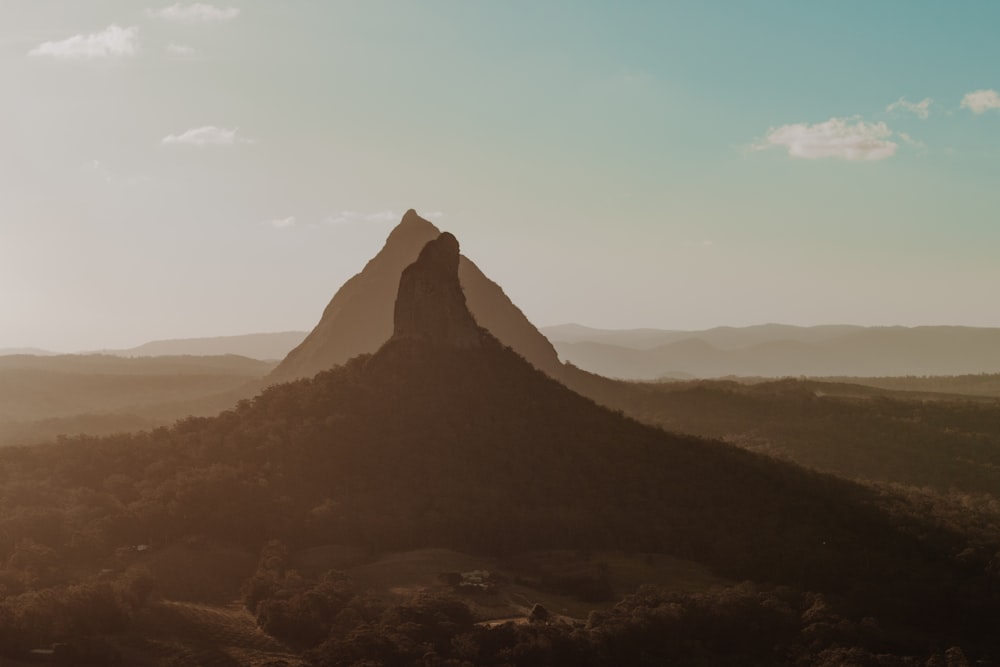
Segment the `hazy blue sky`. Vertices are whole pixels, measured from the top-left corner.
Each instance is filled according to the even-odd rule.
[[[465,251],[539,326],[573,321],[596,326],[687,328],[760,323],[957,324],[1000,326],[1000,39],[1000,2],[772,2],[373,0],[237,0],[214,5],[126,0],[1,0],[0,19],[0,344],[69,350],[130,346],[152,339],[312,328],[332,293],[374,254],[401,213],[411,206],[458,236]]]

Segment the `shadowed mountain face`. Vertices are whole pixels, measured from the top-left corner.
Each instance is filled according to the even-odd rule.
[[[414,338],[431,344],[448,346],[460,349],[478,348],[481,343],[480,330],[468,309],[459,279],[458,268],[460,258],[458,241],[447,231],[426,245],[415,262],[403,271],[395,304],[393,338]]]
[[[272,382],[283,382],[315,375],[360,354],[373,352],[392,335],[394,306],[403,270],[414,261],[427,243],[438,238],[440,230],[410,209],[389,236],[382,250],[356,275],[347,281],[337,292],[325,310],[319,323],[300,345],[289,354],[267,379]],[[553,375],[558,375],[562,368],[555,350],[493,281],[489,280],[474,263],[463,256],[459,258],[458,275],[470,311],[479,324],[538,368]]]

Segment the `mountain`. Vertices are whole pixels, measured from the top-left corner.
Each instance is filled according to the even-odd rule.
[[[426,244],[415,261],[402,272],[394,307],[394,327],[392,340],[416,340],[429,345],[451,347],[457,349],[475,349],[480,347],[484,336],[469,310],[459,277],[460,256],[458,243],[454,236],[446,232]]]
[[[377,350],[393,334],[393,309],[402,271],[415,260],[423,247],[439,236],[440,230],[411,209],[405,213],[399,224],[390,234],[380,252],[368,262],[362,271],[351,278],[338,290],[326,308],[319,322],[300,345],[291,351],[268,378],[273,382],[282,382],[311,376],[345,362],[352,357]],[[557,376],[563,367],[555,350],[493,281],[489,280],[470,259],[460,256],[458,273],[470,310],[480,324],[538,368]]]
[[[790,643],[811,654],[796,664],[852,664],[819,652],[857,646],[885,655],[925,654],[962,644],[975,659],[997,649],[994,622],[1000,612],[996,577],[988,570],[995,546],[942,528],[898,509],[902,500],[714,441],[665,433],[599,406],[536,369],[477,322],[461,287],[459,243],[447,232],[428,241],[398,278],[390,337],[378,349],[305,379],[275,385],[213,418],[193,418],[147,433],[0,450],[0,498],[9,595],[0,602],[0,655],[87,634],[137,632],[124,621],[159,582],[142,565],[157,564],[183,544],[206,553],[222,543],[261,552],[260,567],[244,589],[262,627],[299,639],[308,624],[311,646],[321,641],[319,664],[612,664],[671,620],[670,646],[623,664],[786,664]],[[465,604],[417,597],[382,614],[374,597],[352,594],[342,572],[329,571],[313,582],[283,563],[282,551],[323,548],[376,553],[428,547],[514,560],[537,549],[663,554],[701,563],[727,579],[756,581],[707,596],[657,601],[648,590],[611,615],[626,625],[617,631],[600,612],[573,626],[545,621],[543,608],[522,636],[515,625],[476,628]],[[571,634],[586,657],[589,646],[607,652],[601,660],[539,657],[545,646],[568,652]],[[171,628],[191,643],[208,641],[201,628],[175,621]],[[587,585],[578,573],[566,572],[549,585]],[[177,560],[170,569],[177,576],[207,576]],[[470,604],[490,605],[491,593],[483,589],[466,597]],[[701,659],[669,660],[678,646]],[[743,651],[764,652],[768,659],[744,660]],[[434,661],[434,651],[454,657],[452,662]],[[151,542],[162,558],[146,557]],[[639,615],[635,604],[657,610]],[[219,651],[212,660],[233,662]],[[144,643],[122,641],[131,651]]]
[[[564,326],[545,330],[553,339],[561,358],[583,369],[610,377],[644,380],[685,376],[705,378],[735,376],[781,377],[786,376],[866,376],[953,375],[1000,372],[1000,329],[964,327],[857,327],[841,325],[803,328],[780,325],[763,325],[758,327],[722,328],[691,332],[664,331],[657,334],[642,330],[620,332],[577,329]],[[653,340],[662,341],[650,347]]]
[[[261,360],[281,360],[306,337],[306,332],[289,331],[291,332],[261,333],[230,336],[160,340],[152,341],[129,349],[103,350],[99,354],[132,357],[163,356],[202,356],[235,355]]]
[[[192,447],[218,447],[212,457],[267,467],[270,493],[288,498],[283,509],[331,507],[324,515],[323,532],[383,549],[441,546],[485,553],[510,553],[532,548],[614,548],[663,552],[708,564],[724,575],[812,587],[882,607],[896,604],[880,597],[889,581],[942,610],[957,604],[920,583],[940,577],[965,591],[936,554],[910,536],[911,528],[874,509],[878,499],[862,488],[713,441],[673,435],[638,423],[599,406],[537,370],[473,321],[457,278],[458,245],[449,233],[429,242],[399,281],[393,335],[374,354],[361,356],[309,379],[275,386],[217,420],[189,431]],[[265,510],[234,525],[220,516],[203,515],[197,519],[202,529],[244,530],[279,518]],[[287,530],[295,530],[297,510],[285,518]],[[944,544],[955,538],[936,534]]]

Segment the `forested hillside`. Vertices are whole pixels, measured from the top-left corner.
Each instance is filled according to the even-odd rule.
[[[979,622],[996,614],[993,575],[987,573],[998,547],[878,509],[879,498],[866,490],[714,442],[671,436],[619,417],[566,390],[496,344],[465,353],[402,341],[315,378],[275,387],[214,419],[192,419],[145,435],[79,440],[0,452],[3,492],[7,606],[26,604],[29,590],[58,590],[107,567],[118,550],[137,543],[169,544],[195,534],[259,549],[270,538],[301,546],[335,541],[380,550],[435,545],[485,553],[510,553],[537,547],[658,551],[698,560],[731,577],[776,583],[835,596],[839,612],[851,617],[875,616],[891,627],[900,651],[931,635],[939,645],[984,641]]]

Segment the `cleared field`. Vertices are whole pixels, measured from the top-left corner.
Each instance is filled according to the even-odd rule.
[[[681,591],[706,590],[714,586],[733,583],[712,574],[704,567],[692,562],[656,554],[631,554],[615,552],[538,551],[503,560],[472,555],[444,549],[424,549],[381,555],[365,563],[344,567],[345,557],[352,555],[340,548],[331,546],[307,552],[311,567],[318,571],[325,569],[341,569],[351,577],[360,590],[367,590],[388,599],[406,599],[423,591],[457,592],[481,621],[525,619],[535,604],[540,604],[555,614],[569,619],[584,620],[591,610],[608,608],[644,584],[653,584]],[[605,600],[582,600],[576,595],[554,590],[552,573],[575,573],[581,578],[595,576],[611,585]],[[489,572],[491,584],[484,588],[468,587],[454,588],[441,577],[447,573],[466,573],[479,570]],[[325,553],[330,559],[324,563],[320,557]],[[303,558],[303,554],[296,554],[294,561]]]

